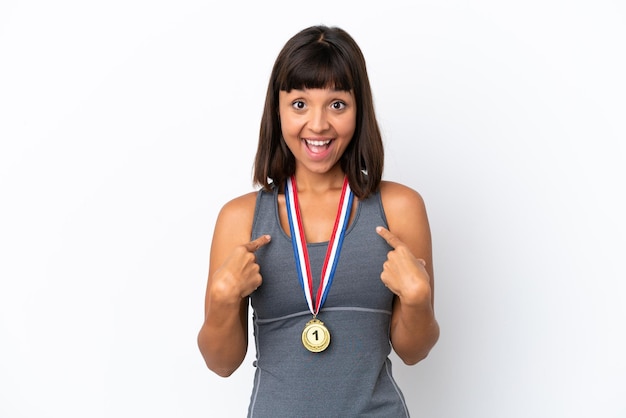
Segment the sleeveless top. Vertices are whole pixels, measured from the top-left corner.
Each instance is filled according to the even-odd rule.
[[[254,383],[247,417],[257,418],[386,417],[409,417],[403,395],[392,377],[391,361],[388,357],[391,349],[389,334],[393,295],[380,280],[383,265],[391,248],[374,230],[377,225],[387,226],[379,192],[358,202],[354,218],[346,232],[334,279],[325,302],[317,316],[330,329],[331,339],[330,345],[324,352],[310,353],[302,344],[301,335],[305,325],[312,318],[298,277],[290,238],[281,227],[278,211],[278,190],[272,192],[258,191],[251,239],[270,233],[272,241],[258,250],[256,255],[263,280],[262,284],[251,296],[256,354]],[[313,279],[313,295],[317,291],[328,242],[307,244]]]

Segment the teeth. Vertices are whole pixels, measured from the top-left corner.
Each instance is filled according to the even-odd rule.
[[[324,141],[308,140],[304,140],[308,143],[307,144],[314,146],[323,146],[327,145],[332,141],[328,140]]]

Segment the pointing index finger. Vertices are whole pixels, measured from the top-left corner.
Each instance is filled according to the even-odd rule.
[[[394,249],[401,245],[402,243],[399,238],[392,233],[387,229],[381,226],[376,227],[376,232]]]
[[[250,252],[254,252],[256,251],[263,246],[269,243],[271,239],[270,235],[263,235],[248,243],[244,244],[244,247]]]

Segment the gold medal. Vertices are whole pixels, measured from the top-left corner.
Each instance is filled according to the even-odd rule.
[[[314,318],[306,324],[302,334],[302,342],[305,348],[310,351],[315,353],[323,351],[330,345],[330,332],[323,322],[315,318]]]
[[[313,315],[313,319],[306,324],[301,337],[304,347],[311,352],[317,353],[326,350],[330,343],[330,332],[323,322],[316,318],[328,294],[339,259],[341,248],[347,227],[354,195],[351,191],[347,175],[344,179],[334,227],[327,249],[316,297],[313,293],[313,284],[306,240],[297,198],[297,188],[295,182],[295,174],[287,179],[285,186],[285,199],[298,278],[302,287],[309,310]]]

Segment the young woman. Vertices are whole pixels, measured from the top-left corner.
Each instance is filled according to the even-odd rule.
[[[315,26],[299,32],[287,42],[277,58],[269,82],[253,175],[261,190],[233,199],[222,208],[216,223],[211,251],[204,321],[197,341],[208,368],[221,376],[230,376],[244,360],[248,345],[248,306],[251,302],[257,356],[254,386],[248,413],[250,417],[392,417],[409,416],[402,393],[393,380],[389,355],[391,347],[406,364],[414,364],[425,358],[438,339],[439,329],[433,310],[433,274],[430,231],[423,200],[416,191],[397,183],[381,181],[384,155],[364,58],[360,49],[350,35],[338,28]]]

